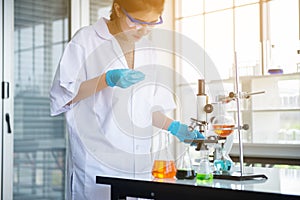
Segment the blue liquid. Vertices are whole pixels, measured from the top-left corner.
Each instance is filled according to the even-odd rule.
[[[229,172],[231,168],[232,164],[233,163],[229,160],[215,160],[214,163],[215,168],[217,172]]]

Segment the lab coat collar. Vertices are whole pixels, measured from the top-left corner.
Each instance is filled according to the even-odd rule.
[[[111,40],[113,37],[113,36],[109,31],[107,24],[108,19],[104,18],[100,18],[97,22],[93,24],[93,27],[97,34],[102,38],[107,40]]]
[[[100,37],[106,40],[110,40],[112,43],[113,49],[115,54],[123,65],[123,67],[128,68],[126,60],[124,56],[120,56],[124,54],[123,53],[122,50],[117,41],[114,37],[109,31],[107,24],[108,19],[102,17],[95,23],[93,25],[94,30],[95,30],[99,37]],[[138,59],[136,55],[134,57],[134,62],[135,68],[139,67],[143,62],[144,58],[145,60],[145,55],[143,54],[139,54]],[[142,37],[141,41],[136,42],[135,45],[135,49],[143,48],[145,45],[145,41],[148,41],[143,38]]]
[[[105,39],[103,40],[107,40],[111,42],[114,52],[117,58],[121,56],[120,55],[124,54],[123,53],[120,46],[119,45],[117,41],[111,33],[110,33],[107,25],[108,19],[102,17],[95,23],[93,25],[94,30],[95,30],[99,37]],[[120,59],[124,66],[128,66],[127,65],[125,58],[122,58],[122,55]]]

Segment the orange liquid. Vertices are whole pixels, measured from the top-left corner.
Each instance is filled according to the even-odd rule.
[[[155,159],[154,164],[152,170],[152,175],[156,178],[173,178],[176,174],[176,170],[175,163],[174,161],[156,160]]]
[[[221,125],[215,124],[217,125],[213,125],[214,132],[220,136],[222,137],[226,137],[230,135],[232,132],[233,134],[234,126],[235,125]]]

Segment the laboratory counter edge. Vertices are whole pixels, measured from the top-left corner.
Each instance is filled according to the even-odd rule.
[[[300,200],[300,170],[296,170],[284,169],[284,170],[273,168],[261,168],[261,172],[267,172],[268,179],[262,180],[246,180],[238,181],[215,179],[209,183],[199,183],[195,180],[184,180],[170,179],[166,180],[162,179],[146,180],[148,179],[121,178],[115,177],[102,176],[96,175],[96,184],[102,184],[109,185],[111,190],[111,200],[117,200],[126,199],[126,197],[135,197],[160,200],[175,200],[186,199],[186,200],[203,198],[218,199],[216,198],[235,200],[240,200],[243,198],[258,200]],[[289,188],[293,191],[289,193]],[[294,191],[293,188],[299,188]],[[292,181],[288,181],[289,178]]]

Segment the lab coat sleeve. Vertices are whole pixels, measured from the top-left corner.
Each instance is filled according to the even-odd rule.
[[[79,89],[81,82],[85,80],[84,65],[84,50],[82,46],[71,41],[66,47],[59,63],[50,91],[50,105],[51,117],[65,112],[71,109],[71,106],[65,105],[69,102],[75,97]]]
[[[157,85],[156,88],[156,90],[154,94],[154,99],[153,103],[154,103],[152,111],[160,111],[164,113],[166,113],[175,109],[176,109],[176,103],[175,103],[173,95],[171,91],[164,87],[159,85]]]

